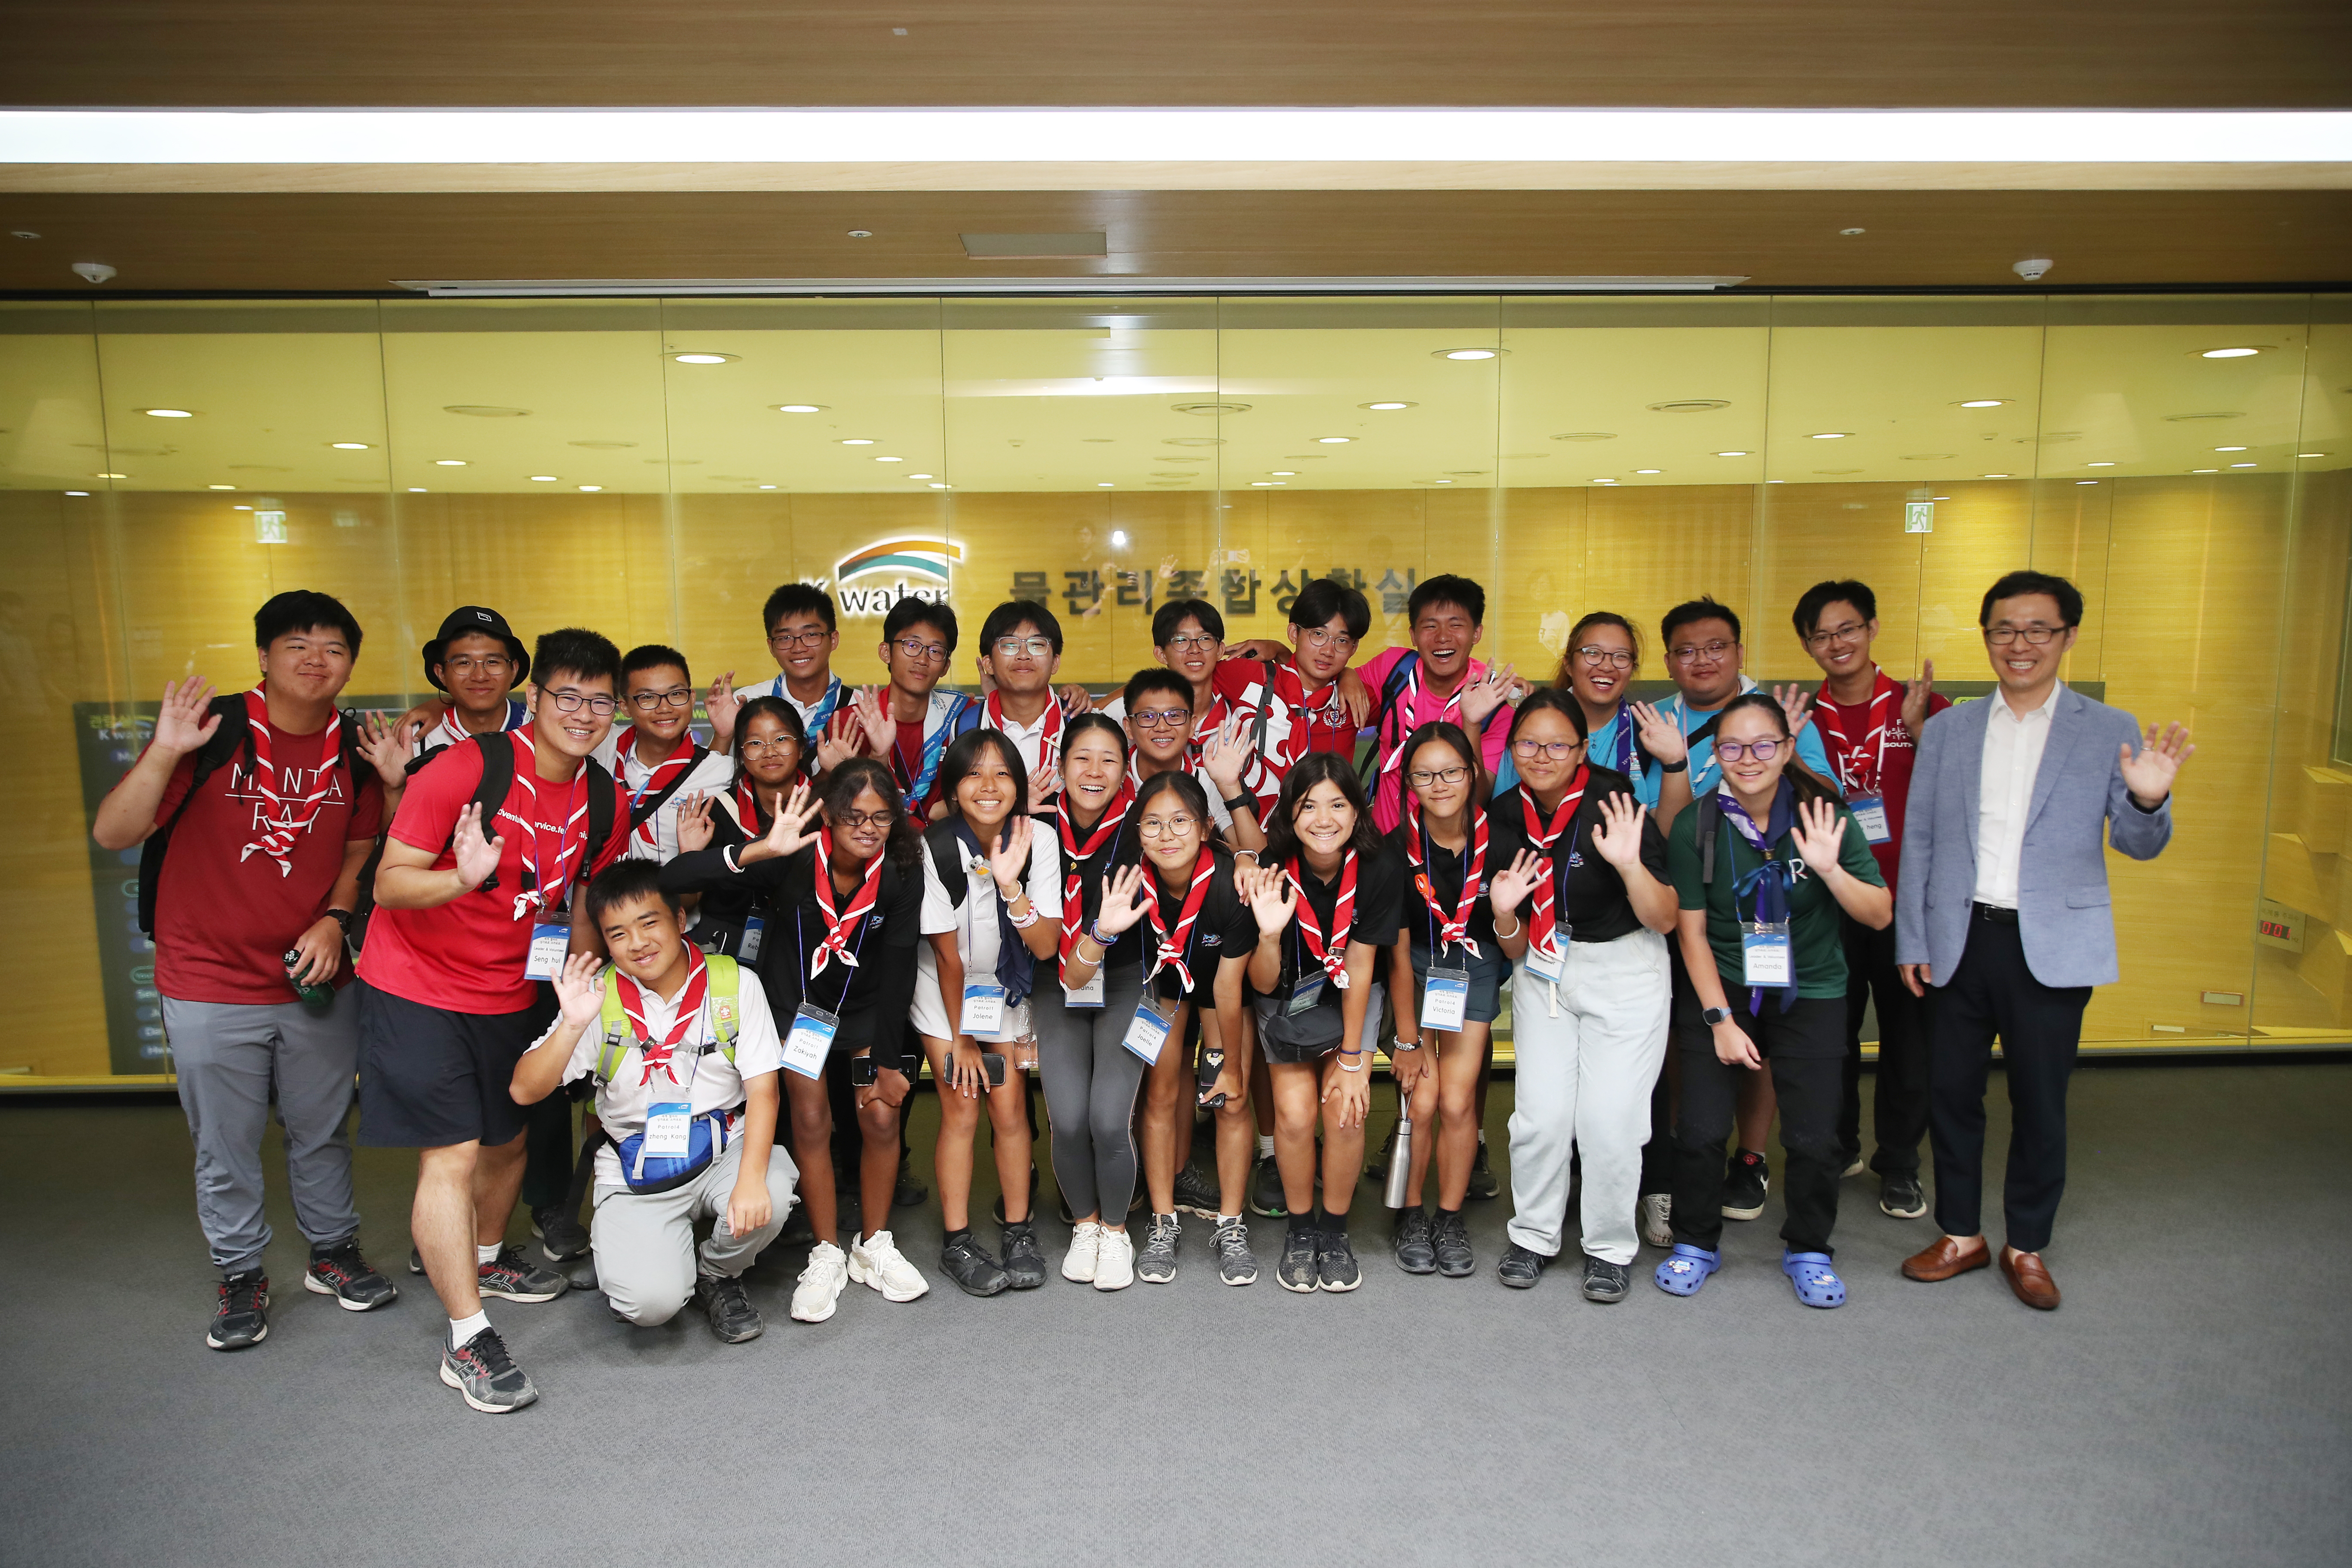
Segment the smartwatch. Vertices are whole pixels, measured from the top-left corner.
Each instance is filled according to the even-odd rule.
[[[1255,797],[1245,793],[1222,801],[1229,816],[1238,815],[1244,809],[1255,809],[1256,802]]]
[[[1712,1027],[1731,1018],[1733,1011],[1727,1006],[1703,1008],[1702,1018],[1706,1026]]]
[[[326,918],[334,919],[346,939],[351,934],[352,923],[353,917],[352,911],[341,909],[331,909],[325,911]]]
[[[1660,763],[1661,772],[1664,773],[1685,772],[1689,766],[1687,757],[1671,763]]]

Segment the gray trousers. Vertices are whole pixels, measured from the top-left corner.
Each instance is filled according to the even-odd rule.
[[[1140,965],[1128,967],[1105,976],[1106,1005],[1100,1008],[1067,1007],[1061,986],[1047,966],[1040,965],[1041,987],[1033,999],[1033,1018],[1038,1039],[1040,1072],[1047,1102],[1055,1178],[1074,1215],[1097,1214],[1106,1225],[1123,1226],[1137,1181],[1138,1162],[1131,1124],[1137,1095],[1148,1068],[1123,1043],[1142,993]]]
[[[354,1237],[361,1223],[354,1205],[347,1117],[353,1097],[357,1054],[357,998],[346,986],[328,1009],[314,1010],[295,1000],[264,1005],[163,1000],[163,1022],[184,1108],[194,1144],[196,1205],[214,1263],[227,1276],[258,1268],[272,1234],[265,1219],[262,1146],[274,1090],[284,1137],[292,1204],[300,1230],[312,1246],[329,1246]]]
[[[690,1300],[698,1273],[721,1278],[739,1278],[782,1229],[795,1197],[798,1171],[784,1144],[772,1148],[766,1178],[772,1210],[767,1226],[740,1237],[728,1231],[724,1217],[740,1170],[742,1143],[740,1138],[688,1184],[664,1193],[640,1195],[623,1187],[599,1185],[594,1192],[591,1237],[598,1286],[614,1310],[635,1325],[649,1327],[667,1322]],[[708,1218],[717,1221],[698,1250],[693,1237],[696,1221]]]

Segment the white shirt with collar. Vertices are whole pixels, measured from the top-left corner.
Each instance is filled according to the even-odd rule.
[[[598,1117],[609,1137],[596,1156],[595,1185],[625,1186],[616,1142],[643,1131],[649,1104],[685,1100],[696,1118],[713,1111],[730,1111],[730,1126],[740,1131],[746,1079],[777,1072],[782,1065],[782,1047],[762,986],[751,971],[740,970],[737,1004],[738,1033],[733,1064],[719,1049],[701,1050],[710,1040],[711,999],[708,994],[697,1020],[673,1052],[668,1067],[654,1068],[648,1084],[641,1044],[632,1036],[613,1080],[598,1088],[595,1102]],[[563,1072],[568,1083],[594,1073],[604,1044],[601,1020],[581,1037]],[[673,1026],[687,986],[682,983],[677,994],[666,999],[644,989],[644,1020],[654,1039],[663,1038]],[[560,1015],[541,1040],[562,1025]]]
[[[2037,776],[2051,731],[2056,697],[2064,686],[2056,682],[2039,707],[2020,717],[2001,692],[1991,696],[1981,755],[1975,902],[2005,909],[2018,908],[2022,848]]]
[[[626,855],[631,858],[653,859],[665,864],[678,855],[677,817],[689,797],[698,795],[722,796],[731,788],[735,775],[734,757],[710,750],[655,812],[647,826],[654,833],[655,846],[648,848],[639,832],[630,829]],[[624,751],[617,742],[629,727],[616,723],[594,753],[596,760],[613,773],[633,799],[648,786],[657,768],[641,762],[633,744]],[[702,742],[689,732],[679,743],[684,749]]]
[[[848,710],[856,697],[856,689],[845,685],[837,675],[829,674],[826,686],[815,701],[803,703],[792,693],[785,676],[781,673],[769,681],[740,692],[746,699],[760,696],[774,696],[788,703],[801,719],[812,750],[821,736],[822,729],[836,716]]]

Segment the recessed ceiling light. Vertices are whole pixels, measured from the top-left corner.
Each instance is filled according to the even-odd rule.
[[[227,491],[234,490],[236,487],[227,484],[209,484],[206,489],[216,491]]]
[[[1976,409],[2000,406],[2013,400],[2001,398],[1960,400],[1956,405],[1965,408]]]
[[[557,482],[561,476],[541,474],[530,476],[530,479],[533,482]]]
[[[1809,437],[1816,440],[1844,438],[1853,433],[1831,431],[1827,432],[1812,433]]]
[[[902,458],[892,456],[877,456],[873,460],[879,463],[900,463],[906,460]]]
[[[773,490],[779,488],[776,484],[760,484],[756,488],[761,490]]]
[[[824,411],[824,405],[806,404],[789,404],[785,405],[773,405],[776,411],[790,414],[812,414]]]
[[[1109,536],[1109,542],[1113,548],[1124,548],[1129,543],[1129,534],[1123,530],[1114,530]]]
[[[426,487],[407,487],[407,493],[426,493]]]
[[[854,229],[846,232],[848,237],[863,239],[864,238],[873,237],[873,231],[862,229]]]
[[[1752,454],[1745,450],[1726,450],[1717,452],[1713,455],[1724,458],[1733,458],[1748,456]]]
[[[123,479],[131,477],[127,473],[112,472],[100,472],[92,474],[93,478],[102,479]]]
[[[1658,475],[1664,471],[1656,468],[1638,468],[1633,472],[1643,475]]]
[[[2113,461],[2103,460],[2088,462],[2084,466],[2089,467],[2105,467],[2118,466]]]
[[[583,485],[576,487],[580,491],[587,493],[593,493],[601,491],[604,487],[597,485]]]
[[[343,450],[363,450],[370,449],[370,444],[360,442],[349,442],[341,441],[329,443],[331,448]]]
[[[2247,446],[2240,445],[2232,445],[2231,446],[2218,446],[2211,449],[2217,452],[2229,452],[2242,451],[2248,449]]]
[[[844,438],[838,443],[846,446],[866,446],[876,444],[872,438]]]
[[[1589,482],[1598,485],[1615,485],[1618,481],[1612,478],[1597,478]]]
[[[2202,351],[2200,357],[2210,359],[2231,359],[2253,356],[2263,351],[2260,346],[2236,346]]]
[[[935,477],[929,473],[911,473],[906,476],[911,480],[928,480]]]
[[[1276,478],[1297,477],[1297,471],[1289,470],[1269,470],[1270,474]]]
[[[706,365],[728,363],[740,357],[733,354],[710,352],[687,352],[675,353],[671,356],[676,363],[692,365]]]
[[[2314,452],[2305,452],[2294,455],[2298,458],[2325,458],[2328,454]]]
[[[1345,437],[1326,437],[1316,438],[1318,444],[1349,444],[1353,438]]]
[[[1780,484],[1787,482],[1783,479],[1768,479],[1762,482],[1769,484]]]
[[[1358,406],[1371,411],[1399,411],[1415,406],[1415,403],[1405,401],[1391,401],[1368,402]]]
[[[1858,237],[1863,235],[1866,232],[1864,228],[1859,227],[1847,227],[1838,231],[1842,237]]]
[[[1979,476],[1987,479],[2006,479],[2013,477],[2008,473],[1999,472],[1986,473]]]
[[[929,484],[928,488],[942,490],[949,489],[950,485],[945,482],[935,481]]]
[[[1948,500],[1952,498],[1947,495],[1942,496],[1931,496],[1929,500],[1939,501]]]
[[[232,507],[232,510],[248,511],[254,510],[252,506],[248,504],[236,504]]]
[[[2228,466],[2233,468],[2250,468],[2259,466],[2255,463],[2250,461],[2234,463]]]
[[[467,461],[458,459],[436,459],[434,466],[455,467],[467,466]]]
[[[1283,481],[1273,480],[1250,481],[1252,488],[1271,488],[1282,486]]]
[[[1497,357],[1499,350],[1478,348],[1465,348],[1436,352],[1433,356],[1454,361],[1478,361],[1490,360]]]
[[[91,493],[85,490],[68,490],[62,493],[68,497],[76,497],[86,498]]]
[[[2219,472],[2217,468],[2207,468],[2192,469],[2190,473],[2194,475],[2205,475],[2215,474]]]
[[[1115,488],[1115,481],[1098,481],[1096,488]]]
[[[2074,481],[2077,485],[2084,486],[2095,486],[2101,481],[2092,479]]]
[[[136,411],[149,416],[172,419],[189,418],[195,416],[194,412],[183,409],[156,407],[141,409]]]

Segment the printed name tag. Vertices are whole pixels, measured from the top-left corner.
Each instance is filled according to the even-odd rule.
[[[820,1078],[839,1026],[838,1016],[804,1003],[796,1013],[783,1047],[782,1066],[812,1080]]]
[[[1176,1005],[1147,994],[1139,1002],[1122,1042],[1126,1048],[1148,1065],[1156,1065],[1164,1049],[1172,1024]]]
[[[1327,980],[1326,973],[1319,969],[1299,974],[1286,1001],[1284,1009],[1286,1016],[1293,1016],[1305,1013],[1320,1005]]]
[[[766,922],[764,917],[753,914],[746,919],[740,946],[739,957],[743,963],[756,963],[763,941]]]
[[[1433,965],[1426,974],[1423,992],[1420,1025],[1424,1028],[1453,1032],[1461,1030],[1465,1020],[1470,982],[1466,968],[1443,968]]]
[[[571,932],[567,924],[542,921],[534,925],[526,966],[526,979],[537,981],[553,981],[561,973],[569,950]]]
[[[1554,946],[1547,950],[1538,948],[1532,944],[1528,948],[1525,958],[1526,973],[1538,979],[1556,983],[1563,978],[1569,936],[1564,930],[1557,934]]]
[[[1867,843],[1875,846],[1892,842],[1888,818],[1883,795],[1876,793],[1857,793],[1847,795],[1847,804]]]
[[[963,988],[960,1032],[976,1037],[993,1037],[1003,1031],[1006,994],[1003,985],[992,982],[967,982]]]
[[[1106,1005],[1104,975],[1099,967],[1085,985],[1074,988],[1064,984],[1066,1005],[1076,1008],[1100,1008]]]
[[[1749,986],[1783,987],[1792,983],[1792,950],[1789,929],[1785,922],[1742,922],[1743,980]]]
[[[645,1154],[655,1157],[687,1157],[690,1152],[691,1111],[688,1104],[665,1101],[648,1106],[644,1130],[642,1148]]]

